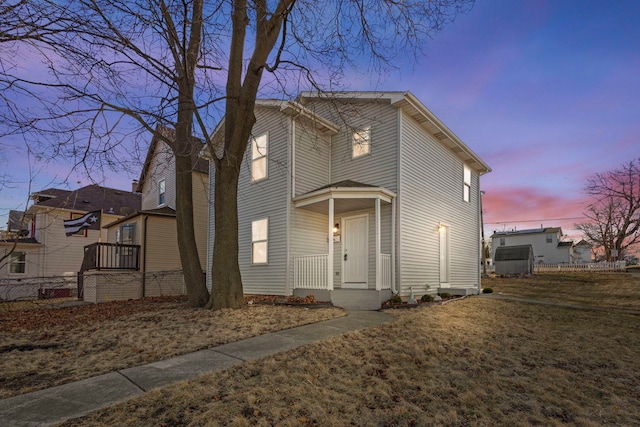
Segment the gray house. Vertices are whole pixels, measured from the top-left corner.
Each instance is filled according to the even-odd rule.
[[[301,93],[296,101],[258,100],[255,111],[257,119],[244,161],[239,184],[239,259],[245,294],[313,295],[319,300],[329,300],[340,307],[376,309],[394,292],[401,295],[435,293],[442,288],[453,294],[476,294],[480,288],[480,228],[479,179],[491,169],[410,92],[354,92],[323,94]],[[209,265],[213,248],[214,214],[209,214]],[[224,133],[223,122],[212,136],[214,141]],[[213,190],[215,174],[209,174]]]
[[[530,245],[520,245],[516,246],[504,246],[498,247],[495,253],[495,272],[499,275],[507,275],[532,274],[534,266],[534,256],[533,247]]]

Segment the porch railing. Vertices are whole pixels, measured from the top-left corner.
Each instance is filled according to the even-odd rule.
[[[293,258],[294,262],[294,288],[299,289],[327,289],[327,273],[328,254],[320,254],[318,255],[297,256]]]
[[[94,243],[84,247],[84,256],[81,271],[110,269],[111,270],[139,270],[139,261],[140,245],[135,245],[108,243]]]
[[[381,260],[380,272],[381,276],[381,289],[385,290],[387,289],[391,289],[391,254],[380,254]]]

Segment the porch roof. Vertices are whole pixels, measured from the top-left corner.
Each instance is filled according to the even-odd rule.
[[[379,199],[385,203],[391,203],[392,199],[396,197],[395,193],[385,188],[357,182],[349,180],[346,180],[324,186],[294,198],[293,203],[296,208],[301,208],[321,213],[326,213],[328,208],[328,199],[334,199],[335,203],[335,213],[341,213],[351,211],[373,208],[375,199]]]

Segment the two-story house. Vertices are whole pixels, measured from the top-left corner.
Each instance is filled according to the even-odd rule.
[[[473,294],[479,291],[481,254],[479,180],[490,168],[410,92],[353,92],[322,94],[307,92],[300,95],[296,101],[258,100],[255,110],[256,120],[240,176],[238,195],[239,234],[239,261],[245,294],[310,295],[342,307],[377,309],[393,292],[405,296],[435,293],[444,288],[455,294]],[[213,250],[214,216],[210,214],[209,237],[209,255]],[[212,137],[214,141],[224,130],[223,123]],[[210,173],[210,188],[214,188],[214,173]]]
[[[106,240],[110,245],[133,245],[140,248],[135,260],[125,258],[125,262],[135,266],[136,274],[123,272],[115,286],[103,286],[102,279],[112,281],[116,276],[112,270],[110,279],[104,279],[104,273],[94,271],[86,275],[93,277],[91,283],[85,287],[85,300],[99,302],[107,300],[137,298],[148,296],[179,294],[186,293],[177,241],[176,210],[175,158],[171,149],[159,136],[153,136],[136,188],[141,198],[141,207],[136,211],[105,226]],[[208,211],[208,161],[199,157],[203,144],[195,140],[192,152],[195,167],[191,172],[193,193],[194,227],[201,232],[195,234],[201,265],[206,266]],[[175,138],[175,130],[161,126],[159,130],[165,138]],[[111,251],[123,251],[119,246],[110,246]],[[115,269],[119,266],[102,266],[102,270]]]
[[[492,236],[492,258],[495,258],[495,254],[497,249],[502,246],[508,246],[531,245],[533,248],[535,263],[551,264],[568,263],[573,263],[573,242],[562,240],[563,235],[561,227],[546,227],[548,228],[530,229],[495,232]]]
[[[73,191],[53,188],[42,190],[31,195],[32,203],[25,214],[30,224],[28,235],[22,235],[10,256],[9,261],[2,269],[1,275],[6,278],[32,284],[37,289],[49,283],[57,283],[57,278],[70,277],[75,284],[75,275],[80,269],[84,255],[84,247],[92,243],[106,240],[108,234],[97,226],[91,229],[86,228],[68,235],[63,221],[81,217],[90,212],[100,212],[100,224],[104,225],[114,221],[140,208],[140,195],[133,192],[93,185],[89,185]],[[22,297],[36,297],[35,293],[31,290],[17,293]],[[11,242],[3,242],[1,250],[7,253],[11,248]]]

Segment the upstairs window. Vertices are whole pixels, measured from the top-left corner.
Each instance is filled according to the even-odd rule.
[[[252,137],[251,149],[252,157],[251,165],[252,181],[254,182],[262,180],[267,178],[267,164],[268,142],[267,134],[263,134],[257,137]]]
[[[252,264],[266,264],[268,259],[268,217],[263,219],[257,220],[252,222]]]
[[[25,274],[26,270],[26,252],[12,252],[9,263],[9,272],[12,274]]]
[[[163,179],[158,182],[158,204],[159,206],[164,205],[166,201],[165,196],[166,188],[166,184],[165,179]]]
[[[505,246],[506,244],[505,238],[500,238],[500,246]]]
[[[358,130],[353,133],[352,144],[352,158],[357,158],[366,155],[370,154],[371,150],[371,128],[367,127],[362,129]]]
[[[465,165],[464,164],[463,181],[463,199],[466,203],[470,201],[471,179],[471,171],[469,167]]]
[[[553,243],[553,234],[546,234],[546,243]]]

